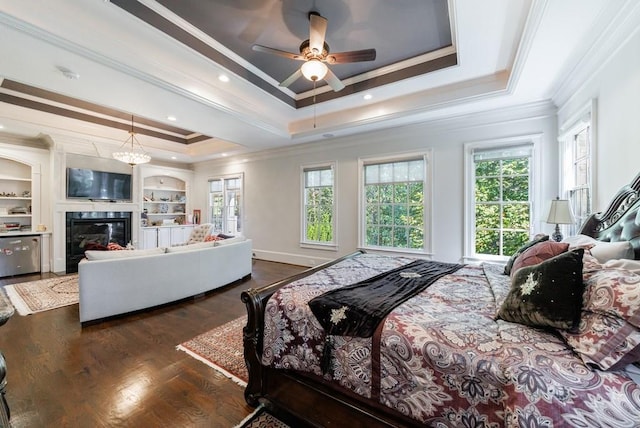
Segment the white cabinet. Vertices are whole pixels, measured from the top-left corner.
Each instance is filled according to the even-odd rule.
[[[184,225],[182,226],[148,227],[142,227],[140,248],[144,249],[160,247],[168,247],[185,243],[188,239],[194,225]]]
[[[190,225],[183,226],[176,226],[170,228],[171,238],[171,244],[174,245],[185,243],[188,239],[194,226]]]
[[[157,232],[157,228],[153,227],[147,228],[141,228],[140,243],[139,245],[140,249],[145,249],[154,248],[158,247]]]
[[[31,166],[7,159],[0,159],[0,228],[3,230],[30,230],[32,222],[32,191]]]

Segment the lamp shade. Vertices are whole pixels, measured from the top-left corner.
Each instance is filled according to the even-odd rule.
[[[301,71],[305,78],[309,80],[314,81],[319,80],[324,78],[327,72],[327,67],[324,63],[319,60],[315,59],[311,59],[301,65]]]
[[[571,224],[575,223],[575,218],[572,211],[570,204],[568,200],[554,199],[556,200],[552,200],[548,216],[546,222],[552,224]]]

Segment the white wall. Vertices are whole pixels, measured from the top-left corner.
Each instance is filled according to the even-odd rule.
[[[601,211],[619,188],[633,179],[640,170],[640,32],[637,27],[629,38],[622,40],[613,50],[604,48],[599,52],[594,52],[592,60],[598,66],[571,94],[566,101],[559,104],[558,123],[561,126],[568,121],[585,105],[592,99],[596,99],[597,108],[595,125],[596,153],[594,200],[594,211]]]
[[[310,145],[303,145],[283,150],[254,154],[241,159],[205,162],[195,165],[194,191],[192,195],[193,207],[206,211],[207,179],[216,175],[244,172],[245,179],[244,234],[252,239],[256,256],[263,259],[309,265],[314,265],[354,251],[357,247],[358,209],[358,158],[432,149],[433,173],[433,259],[445,261],[458,261],[463,255],[464,187],[464,143],[524,135],[541,134],[543,180],[540,184],[543,201],[533,201],[540,206],[536,211],[535,231],[551,232],[551,227],[541,220],[543,202],[555,197],[558,183],[555,109],[548,103],[536,104],[407,126],[364,135],[333,139]],[[337,230],[338,252],[300,247],[300,165],[336,160],[337,212]]]

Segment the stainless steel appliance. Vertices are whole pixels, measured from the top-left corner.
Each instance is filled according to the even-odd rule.
[[[40,272],[41,261],[40,242],[40,236],[13,236],[9,237],[0,237],[0,277],[30,273]]]

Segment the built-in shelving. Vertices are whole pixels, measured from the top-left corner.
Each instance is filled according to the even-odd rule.
[[[32,190],[31,167],[28,165],[8,159],[0,158],[0,168],[3,172],[0,176],[0,230],[23,230],[31,228],[32,208]]]
[[[185,224],[187,219],[187,200],[186,183],[178,178],[167,176],[149,176],[144,179],[142,201],[143,199],[143,226],[159,226],[173,223],[178,224]]]

